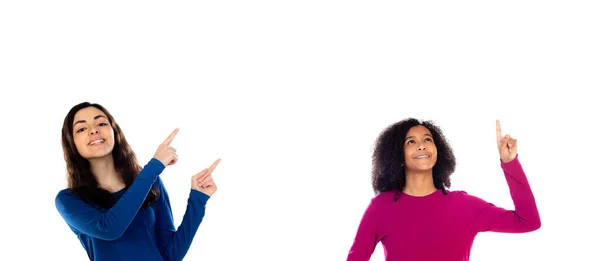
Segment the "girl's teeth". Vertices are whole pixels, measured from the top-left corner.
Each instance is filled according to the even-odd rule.
[[[96,141],[95,141],[89,144],[91,144],[92,145],[100,143],[103,143],[105,141],[103,140],[98,140]]]

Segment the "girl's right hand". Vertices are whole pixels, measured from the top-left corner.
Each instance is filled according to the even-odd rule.
[[[179,128],[176,128],[169,136],[158,148],[154,155],[154,158],[160,161],[163,165],[168,166],[174,165],[177,161],[178,157],[176,153],[176,149],[170,146],[171,143],[174,138],[179,131]]]

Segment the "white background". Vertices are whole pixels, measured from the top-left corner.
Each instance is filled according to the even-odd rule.
[[[499,163],[495,140],[495,118],[501,119],[503,131],[518,139],[520,158],[536,196],[542,220],[542,229],[528,234],[480,234],[473,245],[471,260],[600,260],[597,250],[598,214],[598,96],[591,91],[599,86],[599,8],[590,1],[316,1],[183,1],[164,3],[153,1],[5,1],[0,4],[0,61],[2,170],[0,260],[86,260],[85,251],[54,208],[54,195],[66,185],[60,138],[61,122],[71,106],[83,101],[97,102],[109,108],[144,165],[158,146],[176,126],[182,128],[174,143],[181,161],[161,174],[170,194],[177,227],[184,213],[191,176],[220,156],[223,160],[213,175],[220,189],[208,203],[207,215],[185,260],[345,260],[365,207],[373,195],[370,185],[370,159],[374,140],[384,127],[408,116],[433,120],[441,126],[455,151],[458,164],[451,189],[462,189],[505,208],[513,207]],[[383,252],[379,244],[371,260],[383,260]]]

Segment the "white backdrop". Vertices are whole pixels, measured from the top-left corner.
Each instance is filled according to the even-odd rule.
[[[185,260],[345,260],[363,212],[373,194],[370,185],[370,159],[374,140],[385,126],[409,116],[433,120],[441,126],[456,152],[458,166],[453,178],[452,190],[462,189],[505,208],[514,208],[499,165],[495,139],[495,118],[501,119],[503,131],[518,139],[520,158],[536,196],[543,228],[530,234],[480,234],[473,245],[471,260],[600,260],[597,250],[598,154],[598,97],[589,89],[599,87],[599,9],[589,1],[451,1],[409,3],[394,1],[318,1],[193,1],[167,2],[4,1],[0,5],[0,101],[2,149],[1,232],[0,260],[33,260],[37,259],[86,260],[85,251],[54,208],[54,195],[66,185],[60,138],[61,123],[70,107],[82,101],[97,102],[110,109],[144,165],[175,126],[182,128],[174,143],[181,160],[161,174],[170,194],[177,227],[185,210],[191,176],[221,156],[222,160],[214,175],[219,189],[208,204],[206,217]],[[383,252],[379,244],[371,260],[383,260]]]

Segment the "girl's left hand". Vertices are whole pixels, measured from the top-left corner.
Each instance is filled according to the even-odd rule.
[[[217,159],[208,169],[205,169],[192,177],[191,185],[192,189],[197,190],[211,197],[216,191],[217,187],[212,177],[212,173],[221,160]]]
[[[517,155],[517,140],[509,136],[511,135],[506,135],[502,136],[502,134],[499,120],[496,120],[496,127],[497,143],[500,156],[500,159],[505,163],[509,162],[515,159]]]

